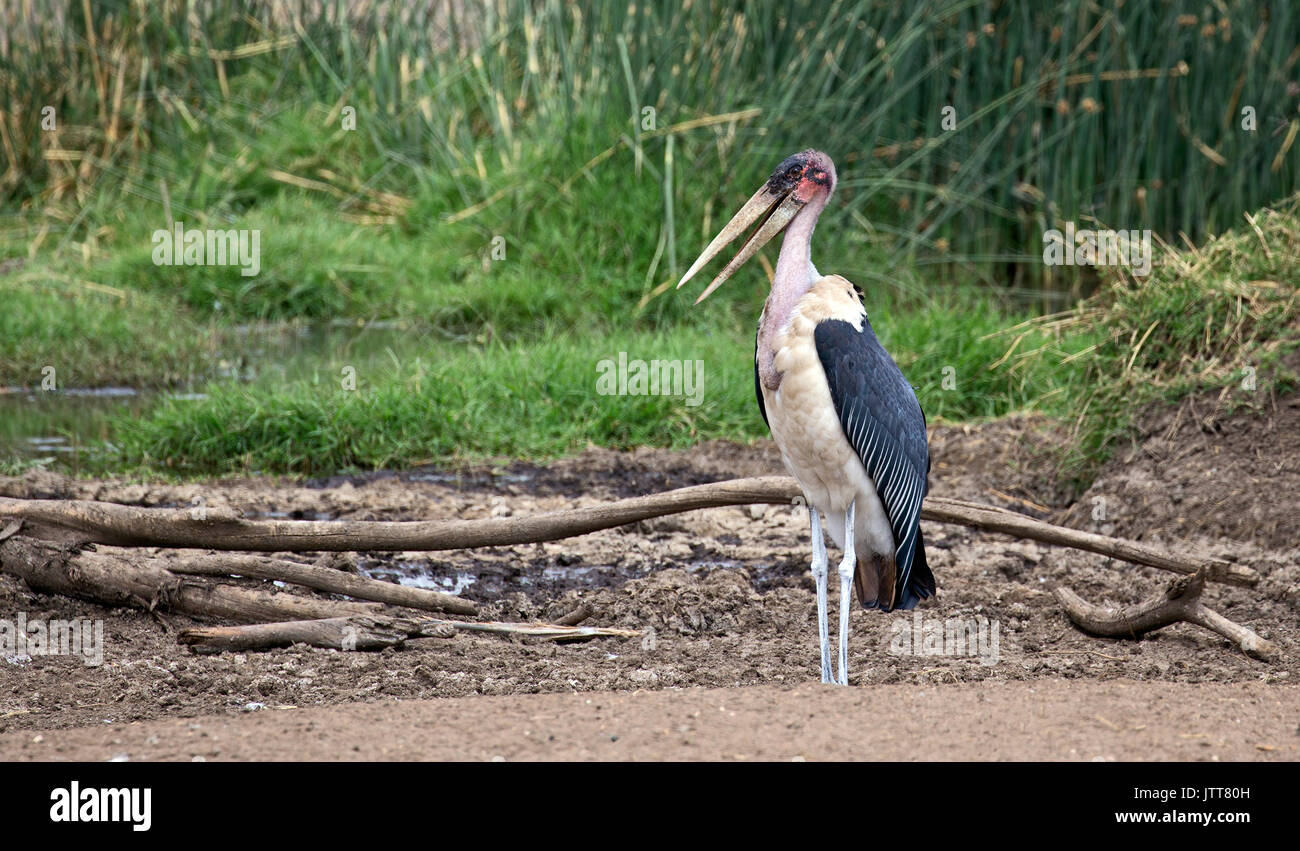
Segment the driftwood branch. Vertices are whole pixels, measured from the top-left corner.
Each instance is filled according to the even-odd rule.
[[[414,618],[385,614],[381,603],[333,601],[226,585],[191,581],[168,568],[193,568],[188,572],[206,575],[237,573],[242,575],[293,576],[288,582],[321,577],[281,572],[286,562],[262,558],[273,565],[253,565],[252,559],[231,561],[229,556],[198,566],[173,558],[147,558],[130,551],[104,552],[11,535],[0,543],[0,568],[18,577],[35,590],[82,598],[113,606],[124,605],[154,611],[167,611],[252,625],[195,628],[180,632],[181,643],[216,649],[263,649],[300,643],[345,650],[371,650],[400,645],[412,638],[447,638],[459,631],[565,640],[605,637],[635,637],[641,633],[633,630],[544,623],[469,622],[432,618]],[[575,623],[591,614],[585,604],[564,618]],[[395,590],[421,591],[391,584]]]
[[[331,569],[259,556],[231,554],[199,555],[172,553],[161,559],[166,568],[176,574],[218,576],[234,575],[287,582],[322,591],[350,596],[355,598],[432,611],[440,611],[471,616],[477,614],[477,605],[455,595],[356,576]]]
[[[522,517],[477,520],[411,521],[254,521],[241,519],[234,510],[212,507],[188,509],[141,508],[95,501],[0,499],[0,520],[24,519],[24,534],[61,541],[91,541],[110,545],[274,552],[331,551],[428,551],[512,545],[561,539],[669,514],[719,506],[761,503],[789,503],[801,493],[792,478],[760,477],[699,485],[605,504]]]
[[[418,619],[367,615],[332,619],[261,624],[233,627],[207,627],[182,630],[177,636],[182,644],[220,650],[253,650],[287,646],[297,643],[342,650],[373,650],[391,646],[400,647],[408,638],[449,638],[459,631],[472,631],[496,634],[558,639],[609,637],[635,637],[641,634],[633,630],[537,623],[465,622],[438,619]]]
[[[706,484],[594,506],[521,517],[466,520],[397,522],[331,521],[246,521],[229,509],[147,509],[100,502],[0,498],[0,521],[23,519],[24,534],[61,541],[92,542],[117,545],[273,552],[294,551],[426,551],[520,544],[560,539],[660,516],[703,508],[761,503],[786,505],[803,499],[795,480],[785,477],[758,477]],[[1222,560],[1163,551],[1137,542],[1057,526],[1001,508],[957,500],[932,497],[925,500],[921,517],[931,521],[952,523],[1084,550],[1189,576],[1204,568],[1206,580],[1251,587],[1259,580],[1254,570]]]
[[[1178,622],[1192,623],[1208,629],[1237,643],[1244,653],[1268,660],[1279,655],[1277,647],[1248,628],[1232,621],[1204,605],[1200,599],[1206,582],[1203,572],[1194,575],[1177,578],[1160,594],[1139,604],[1117,608],[1105,608],[1087,602],[1068,587],[1060,586],[1055,589],[1055,595],[1071,621],[1088,633],[1101,636],[1137,638],[1144,634]]]

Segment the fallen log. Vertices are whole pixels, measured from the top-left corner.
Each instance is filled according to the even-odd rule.
[[[315,646],[343,650],[371,650],[402,646],[407,639],[435,637],[447,639],[459,631],[473,631],[494,634],[527,636],[554,640],[605,637],[638,637],[640,633],[634,630],[539,623],[465,622],[437,619],[365,615],[321,620],[261,624],[233,627],[209,627],[185,629],[178,634],[178,640],[185,645],[221,650],[256,650],[305,643]]]
[[[353,616],[340,618],[255,624],[246,626],[224,626],[183,629],[177,635],[180,644],[222,651],[262,650],[302,643],[317,647],[341,650],[373,650],[401,646],[410,634],[407,630],[398,628],[393,619],[368,616]]]
[[[513,545],[565,538],[674,513],[712,507],[758,503],[790,503],[800,492],[792,478],[762,477],[699,485],[605,504],[522,517],[477,520],[409,521],[329,521],[243,520],[231,509],[210,507],[187,509],[140,508],[95,501],[0,499],[0,520],[23,519],[25,535],[63,541],[89,541],[111,545],[271,552],[334,551],[427,551]]]
[[[470,616],[478,613],[476,604],[455,595],[357,576],[330,569],[259,556],[230,554],[198,555],[171,553],[162,559],[167,569],[176,574],[216,576],[235,575],[286,582],[314,589],[361,599],[431,611],[441,611]],[[116,550],[124,554],[130,550]]]
[[[1159,594],[1139,604],[1117,608],[1105,608],[1089,603],[1068,587],[1060,586],[1055,589],[1055,596],[1072,622],[1088,633],[1105,637],[1138,638],[1147,633],[1178,622],[1186,622],[1198,625],[1234,641],[1243,652],[1261,659],[1273,659],[1279,655],[1278,647],[1248,628],[1232,621],[1206,606],[1200,599],[1206,579],[1203,571],[1191,576],[1177,578]]]
[[[151,509],[88,501],[0,499],[0,520],[24,520],[24,534],[57,541],[92,542],[115,545],[273,552],[330,551],[426,551],[521,544],[561,539],[674,513],[728,505],[802,503],[802,494],[793,478],[775,476],[742,479],[699,485],[600,505],[522,517],[433,521],[247,521],[228,509]],[[1219,559],[1163,551],[1142,543],[1056,526],[1003,508],[932,496],[923,502],[922,518],[1066,546],[1185,575],[1204,569],[1206,580],[1249,587],[1259,582],[1255,570]]]
[[[385,607],[379,603],[332,601],[233,586],[190,581],[167,570],[162,560],[143,558],[136,554],[108,554],[17,536],[0,542],[0,569],[24,580],[34,590],[76,597],[111,606],[131,606],[153,611],[169,611],[195,616],[249,623],[344,617],[379,612]]]

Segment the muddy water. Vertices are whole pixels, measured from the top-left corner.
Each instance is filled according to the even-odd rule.
[[[139,413],[151,401],[149,396],[129,387],[115,387],[48,391],[0,386],[0,459],[17,458],[62,467],[75,467],[85,455],[109,450],[110,424],[112,419],[124,413]]]
[[[632,579],[643,579],[655,570],[649,563],[562,564],[534,565],[527,563],[511,566],[490,562],[467,565],[461,560],[454,563],[435,559],[411,561],[389,559],[376,554],[358,565],[361,573],[372,578],[459,595],[480,602],[493,602],[518,592],[536,603],[556,598],[567,592],[617,587]],[[691,573],[720,568],[748,567],[731,559],[698,559],[679,565]],[[771,583],[776,572],[775,568],[759,566],[749,571],[757,587]]]
[[[620,587],[630,580],[647,578],[659,568],[649,561],[614,561],[588,564],[579,556],[505,563],[499,561],[471,559],[441,560],[437,558],[407,560],[375,552],[359,562],[358,569],[365,576],[404,585],[455,594],[480,603],[498,602],[513,594],[521,594],[536,605],[555,599],[571,591],[592,591]],[[713,556],[685,560],[674,565],[692,575],[705,575],[714,570],[744,570],[755,590],[761,593],[788,582],[791,576],[803,575],[800,569],[776,560],[752,562]]]

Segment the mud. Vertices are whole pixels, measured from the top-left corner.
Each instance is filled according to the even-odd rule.
[[[73,657],[0,658],[0,758],[101,758],[107,743],[134,723],[205,717],[238,735],[265,712],[322,712],[319,718],[352,716],[314,707],[413,700],[500,699],[516,709],[535,705],[520,695],[640,692],[778,697],[816,682],[818,661],[806,515],[790,506],[753,506],[692,512],[552,543],[445,553],[361,553],[361,569],[374,576],[454,591],[482,603],[484,617],[507,620],[555,619],[584,602],[595,612],[588,623],[641,629],[643,638],[562,644],[470,636],[420,641],[401,651],[346,653],[299,646],[262,653],[199,655],[177,645],[173,632],[194,622],[184,617],[105,607],[32,592],[12,577],[0,576],[0,618],[103,620],[104,663],[92,667]],[[1293,396],[1269,410],[1222,415],[1220,428],[1165,459],[1120,455],[1075,506],[1051,477],[1060,433],[1040,420],[1010,419],[975,427],[933,426],[933,493],[997,504],[1093,529],[1089,497],[1114,497],[1108,532],[1163,541],[1248,564],[1264,577],[1256,590],[1211,586],[1206,603],[1281,645],[1286,655],[1273,665],[1251,660],[1224,639],[1187,624],[1170,627],[1139,641],[1094,639],[1070,626],[1049,591],[1060,582],[1098,603],[1131,603],[1155,593],[1172,575],[1091,555],[940,524],[926,524],[926,540],[941,593],[914,613],[852,612],[851,683],[885,701],[920,693],[966,695],[952,700],[953,724],[981,725],[979,694],[1033,702],[1037,693],[1103,695],[1121,686],[1137,705],[1158,695],[1224,695],[1244,687],[1257,699],[1280,702],[1279,714],[1300,721],[1296,689],[1300,555],[1295,542],[1296,429],[1283,427],[1300,410]],[[302,482],[264,478],[181,485],[79,480],[42,472],[0,481],[2,496],[102,499],[143,506],[231,506],[250,516],[363,519],[477,518],[539,512],[739,476],[781,472],[774,446],[712,442],[687,452],[593,450],[553,464],[406,471]],[[952,620],[988,628],[976,655],[918,655],[899,642],[916,626]],[[1019,758],[1160,758],[1159,746],[1131,752],[1008,748]],[[310,731],[299,728],[269,756],[328,758]],[[1234,753],[1295,759],[1295,738],[1282,741],[1270,726],[1266,751],[1247,743]],[[49,739],[70,744],[60,753],[32,746],[35,735],[72,728],[94,728]],[[667,737],[660,758],[689,758],[722,753],[679,748]],[[145,748],[138,755],[190,759],[188,750]],[[1230,493],[1233,506],[1216,514],[1210,508]],[[1168,757],[1211,753],[1170,747]],[[225,756],[248,759],[256,754],[234,747]],[[468,741],[463,756],[489,752]],[[1177,440],[1156,429],[1145,440]]]

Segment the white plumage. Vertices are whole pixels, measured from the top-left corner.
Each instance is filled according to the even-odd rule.
[[[889,519],[877,494],[877,488],[845,434],[834,405],[813,337],[816,324],[826,319],[843,319],[861,330],[866,314],[848,281],[837,275],[822,277],[796,304],[788,323],[774,335],[775,367],[783,378],[775,391],[761,385],[768,424],[788,472],[798,481],[811,504],[825,516],[826,530],[839,548],[843,548],[845,517],[848,504],[856,498],[855,544],[859,556],[875,554],[892,559],[895,547]]]

